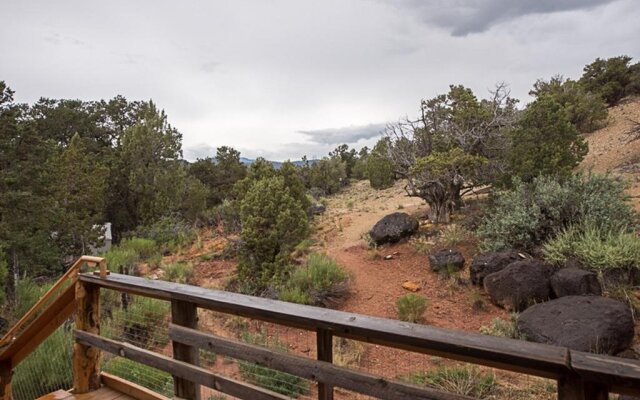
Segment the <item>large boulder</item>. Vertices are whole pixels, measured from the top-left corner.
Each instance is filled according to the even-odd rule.
[[[563,268],[555,273],[550,280],[551,287],[556,297],[562,297],[576,295],[602,295],[602,288],[595,273],[576,268]]]
[[[465,259],[461,252],[453,249],[443,249],[430,254],[428,258],[431,270],[435,272],[456,272],[464,268]]]
[[[490,274],[500,271],[512,263],[527,258],[522,254],[515,250],[504,250],[504,251],[485,253],[474,258],[470,266],[470,279],[473,284],[478,285],[482,285],[485,277]]]
[[[550,278],[553,272],[553,267],[539,260],[533,259],[525,259],[510,264],[500,271],[487,275],[484,279],[484,287],[493,302],[497,305],[509,310],[518,312],[523,310],[533,304],[545,301],[549,299],[551,295]]]
[[[372,240],[377,244],[391,243],[396,242],[405,237],[409,236],[417,231],[419,224],[417,219],[405,213],[395,212],[384,217],[376,223],[370,231],[369,234]]]
[[[627,348],[631,343],[634,336],[634,324],[631,311],[627,305],[615,300],[598,296],[567,296],[530,307],[519,316],[517,323],[518,330],[527,340],[561,346],[580,351],[614,354]]]

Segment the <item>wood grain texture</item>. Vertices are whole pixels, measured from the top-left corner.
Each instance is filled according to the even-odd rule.
[[[74,335],[77,342],[87,346],[93,346],[108,352],[152,367],[205,386],[226,394],[242,399],[269,400],[284,400],[289,398],[274,392],[230,378],[218,375],[206,369],[143,349],[137,347],[130,344],[107,339],[91,333],[75,330]]]
[[[192,303],[176,300],[171,300],[171,307],[172,323],[190,328],[197,328],[197,307]],[[200,386],[190,380],[174,376],[174,393],[176,397],[187,400],[200,400],[201,396],[200,391]],[[174,359],[188,363],[197,366],[199,365],[199,356],[198,349],[192,346],[178,342],[172,342]]]
[[[101,384],[100,377],[100,368],[101,354],[100,349],[92,346],[79,343],[75,343],[73,355],[73,383],[74,393],[80,394],[89,392],[99,389]],[[99,335],[100,331],[100,287],[96,285],[84,282],[78,282],[76,285],[76,296],[77,310],[75,322],[77,330],[84,331],[88,333]]]
[[[103,372],[101,374],[101,380],[103,385],[137,400],[169,400],[168,398],[152,391],[144,387],[116,376]]]
[[[333,361],[333,336],[329,330],[323,329],[317,329],[316,334],[317,360],[332,363]],[[334,394],[333,386],[329,383],[321,382],[318,385],[318,400],[333,400]]]
[[[172,324],[168,330],[173,341],[179,341],[223,355],[250,362],[312,380],[382,399],[398,399],[409,398],[414,399],[457,400],[470,399],[469,397],[457,395],[389,380],[385,378],[347,368],[337,366],[325,361],[318,361],[308,358],[278,352],[262,347],[234,341]]]

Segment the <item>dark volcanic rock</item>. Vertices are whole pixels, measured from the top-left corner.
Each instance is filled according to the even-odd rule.
[[[553,268],[549,265],[539,260],[533,259],[526,259],[512,263],[500,271],[487,275],[484,280],[484,287],[493,302],[497,305],[512,311],[521,311],[533,304],[545,301],[549,299],[551,294],[550,277],[553,272]]]
[[[519,331],[527,340],[567,347],[574,350],[599,353],[614,354],[627,348],[630,344],[634,336],[634,325],[632,315],[628,306],[621,302],[611,299],[598,296],[567,296],[530,307],[519,316],[517,324]]]
[[[555,273],[550,280],[551,287],[556,297],[560,297],[576,295],[602,295],[602,288],[595,273],[575,268],[563,268]]]
[[[396,212],[384,217],[376,223],[369,233],[371,238],[376,244],[380,244],[396,242],[405,237],[409,236],[417,231],[419,224],[417,219],[405,213]]]
[[[504,251],[485,253],[474,258],[470,266],[470,278],[472,283],[476,285],[482,285],[485,277],[490,274],[502,270],[510,264],[514,262],[519,261],[525,258],[521,256],[519,252],[515,250],[504,250]]]
[[[465,260],[461,252],[453,249],[443,249],[429,255],[428,257],[431,270],[435,272],[454,272],[463,269]]]
[[[324,204],[320,203],[312,203],[310,207],[310,212],[314,215],[318,215],[322,214],[326,211],[326,207]]]

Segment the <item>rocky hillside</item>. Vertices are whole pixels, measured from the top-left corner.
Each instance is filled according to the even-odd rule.
[[[580,165],[581,170],[591,169],[595,172],[601,173],[608,172],[622,177],[629,182],[630,186],[629,192],[633,199],[636,209],[640,212],[640,132],[635,133],[636,141],[631,133],[635,126],[633,121],[640,122],[640,97],[632,97],[624,100],[617,106],[610,109],[608,125],[604,128],[587,135],[587,139],[589,146],[589,153]]]

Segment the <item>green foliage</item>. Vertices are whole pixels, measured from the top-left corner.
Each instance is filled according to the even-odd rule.
[[[505,337],[513,339],[520,339],[522,338],[517,328],[518,313],[511,313],[508,320],[506,320],[499,318],[494,318],[489,325],[481,326],[479,332],[483,334],[501,337]]]
[[[601,272],[610,269],[640,269],[640,238],[634,230],[625,227],[614,230],[606,230],[592,222],[580,225],[572,225],[544,244],[544,252],[546,260],[556,263],[563,263],[570,258],[576,259],[588,268]]]
[[[346,178],[349,179],[353,176],[353,170],[355,166],[358,159],[358,155],[355,149],[349,149],[349,146],[346,144],[342,144],[337,147],[331,152],[329,152],[329,157],[338,159],[344,163],[345,168]]]
[[[480,399],[488,399],[497,390],[497,383],[495,377],[492,373],[482,371],[476,367],[467,367],[440,367],[433,371],[417,372],[401,378],[403,380],[413,384],[429,386],[444,391],[472,397]]]
[[[14,369],[11,385],[14,399],[19,400],[28,400],[35,399],[60,389],[66,389],[72,386],[73,376],[71,365],[72,361],[73,341],[72,332],[64,327],[60,327],[56,330],[26,358]]]
[[[289,189],[289,194],[299,203],[303,210],[308,211],[310,210],[311,204],[307,196],[305,187],[300,174],[299,168],[289,161],[285,161],[282,165],[278,172],[283,178],[285,186]]]
[[[635,73],[638,64],[630,66],[631,57],[625,56],[619,56],[606,59],[602,59],[598,58],[592,63],[584,67],[582,76],[579,82],[585,89],[599,95],[611,106],[615,105],[626,95],[637,93],[640,76]]]
[[[371,153],[367,158],[366,165],[366,177],[369,179],[371,187],[375,189],[384,189],[392,186],[395,179],[394,166],[392,161],[388,157],[388,153],[389,141],[385,138],[381,138],[376,144]]]
[[[135,272],[137,269],[137,264],[139,260],[139,256],[134,249],[126,248],[121,248],[117,246],[113,246],[110,250],[103,254],[107,261],[109,268],[114,271],[123,273],[128,272]]]
[[[125,358],[115,357],[107,361],[103,368],[104,371],[144,387],[158,394],[169,397],[173,397],[173,378],[171,374]]]
[[[104,325],[105,331],[110,333],[113,338],[126,341],[147,349],[154,349],[164,346],[168,341],[167,332],[168,326],[168,322],[167,318],[170,312],[169,302],[154,299],[142,296],[132,296],[127,307],[117,308],[112,311],[112,318],[108,323]]]
[[[239,366],[240,373],[244,379],[259,386],[290,397],[296,398],[309,392],[309,384],[303,379],[293,375],[248,362],[240,361]],[[255,335],[245,331],[242,338],[247,343],[264,347],[268,347],[280,352],[288,352],[288,348],[287,344],[276,337],[269,342],[265,331]]]
[[[318,160],[310,166],[309,175],[307,185],[310,188],[317,188],[325,195],[330,195],[338,192],[341,188],[347,184],[347,175],[345,163],[339,158],[335,157],[331,158],[325,158]]]
[[[566,113],[568,119],[576,128],[580,133],[588,133],[600,128],[605,124],[608,114],[607,105],[599,95],[588,91],[581,85],[577,82],[570,79],[564,80],[562,76],[554,76],[549,81],[539,80],[534,84],[534,89],[528,93],[537,98],[545,96],[551,97],[563,107]]]
[[[455,224],[451,224],[444,228],[441,232],[439,238],[443,245],[450,248],[454,247],[468,239],[470,236],[470,232],[466,230],[463,226]]]
[[[398,298],[396,302],[396,307],[399,319],[403,321],[411,322],[415,323],[419,322],[423,319],[423,315],[427,307],[427,299],[414,293],[408,293]]]
[[[567,177],[588,152],[588,145],[584,139],[569,119],[565,107],[552,96],[543,94],[527,106],[520,119],[518,126],[512,133],[512,145],[509,153],[510,167],[511,174],[527,181],[541,175],[552,175]]]
[[[289,268],[289,256],[295,245],[306,237],[309,227],[306,213],[295,199],[291,197],[282,177],[273,177],[259,180],[253,184],[242,200],[240,213],[242,225],[241,238],[244,243],[238,268],[238,275],[241,281],[250,286],[252,291],[256,293],[267,288],[272,284],[282,283]]]
[[[485,157],[474,155],[465,152],[460,148],[456,147],[442,152],[434,152],[425,157],[419,158],[411,168],[410,172],[414,185],[419,185],[418,189],[422,197],[429,205],[429,218],[435,222],[448,222],[451,208],[460,198],[460,192],[465,181],[471,181],[476,174],[488,161]]]
[[[138,227],[135,232],[135,236],[154,240],[162,252],[173,250],[190,244],[194,242],[197,236],[197,232],[193,225],[175,216],[165,216],[151,224]]]
[[[171,263],[163,267],[164,273],[163,280],[179,283],[187,284],[192,282],[194,272],[192,264],[183,262],[174,262],[176,263]]]
[[[292,273],[284,288],[280,293],[281,300],[303,304],[309,304],[327,307],[334,306],[346,298],[349,293],[349,285],[350,277],[348,273],[332,259],[325,254],[315,253],[311,253],[305,267],[299,267]]]
[[[0,249],[0,306],[4,305],[5,299],[5,291],[1,289],[5,287],[8,270],[7,272],[7,263],[5,258],[5,254],[3,252],[1,248]]]
[[[234,184],[246,176],[247,170],[240,160],[240,153],[236,150],[227,146],[217,147],[217,153],[215,158],[211,158],[199,159],[189,166],[189,174],[195,177],[208,188],[207,209],[219,204],[231,196]]]
[[[155,241],[151,239],[142,238],[134,237],[122,240],[117,247],[122,250],[130,250],[134,252],[140,260],[146,260],[150,258],[155,256],[158,252],[158,247]]]
[[[487,213],[478,229],[478,236],[482,240],[481,247],[482,251],[490,251],[511,248],[530,250],[540,245],[566,227],[584,222],[593,223],[604,231],[616,231],[629,224],[636,224],[637,216],[629,202],[624,190],[624,183],[606,175],[586,174],[577,174],[562,182],[549,177],[538,177],[530,183],[515,181],[513,189],[497,192]]]
[[[29,278],[27,278],[18,280],[16,290],[16,301],[13,308],[13,316],[15,320],[17,320],[26,314],[29,309],[47,292],[51,285],[50,284],[42,285],[37,284],[36,282]]]

